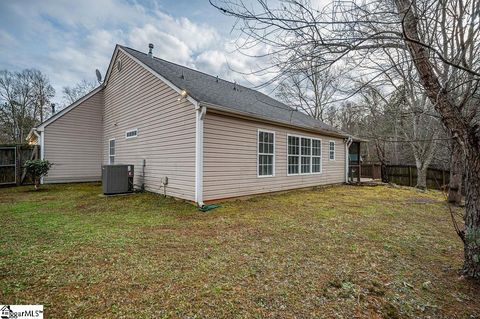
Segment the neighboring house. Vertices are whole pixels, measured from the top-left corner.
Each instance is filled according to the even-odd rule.
[[[346,134],[259,92],[219,78],[169,62],[117,44],[102,85],[38,126],[34,132],[41,146],[41,156],[55,164],[43,183],[95,181],[101,180],[101,164],[118,163],[135,165],[135,184],[144,184],[146,190],[163,193],[162,178],[168,177],[167,195],[197,202],[200,206],[205,201],[329,184],[342,183],[347,180],[348,164],[348,145],[353,139]]]

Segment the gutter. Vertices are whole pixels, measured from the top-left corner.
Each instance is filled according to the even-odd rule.
[[[278,120],[273,120],[270,118],[251,113],[234,110],[230,108],[204,102],[199,102],[199,104],[203,106],[207,106],[209,110],[218,111],[217,113],[228,115],[236,115],[239,117],[243,117],[247,119],[255,119],[264,122],[288,127],[296,129],[300,129],[311,132],[328,136],[340,138],[344,138],[345,139],[351,137],[350,135],[344,134],[339,133],[321,129],[317,129],[309,127],[294,125],[290,123]]]
[[[349,148],[351,145],[353,141],[353,138],[350,136],[348,136],[348,138],[344,140],[345,146],[345,183],[348,183],[349,167]]]
[[[39,129],[35,128],[34,127],[33,132],[37,137],[37,138],[40,142],[40,159],[43,160],[44,160],[44,135],[45,133],[43,129],[41,130],[37,130]],[[44,178],[43,175],[40,179],[40,184],[44,184]]]

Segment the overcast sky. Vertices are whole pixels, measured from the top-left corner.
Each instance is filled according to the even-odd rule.
[[[56,91],[55,102],[61,103],[61,87],[73,85],[84,79],[91,81],[95,80],[95,69],[98,68],[104,75],[116,43],[146,52],[150,42],[155,44],[154,55],[158,57],[192,67],[214,75],[242,83],[247,83],[243,76],[230,70],[248,71],[254,68],[256,61],[234,52],[233,42],[236,36],[230,32],[234,21],[230,18],[226,17],[209,5],[208,0],[198,0],[194,1],[182,0],[131,1],[125,0],[18,0],[12,1],[0,0],[0,69],[19,70],[26,68],[37,68],[49,77]],[[253,77],[248,81],[256,81]]]

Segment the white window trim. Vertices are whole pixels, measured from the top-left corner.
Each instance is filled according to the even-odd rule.
[[[138,128],[133,128],[135,129],[132,129],[125,131],[125,139],[130,139],[137,138],[138,136]],[[127,136],[128,133],[133,132],[134,132],[135,130],[136,134],[135,136]]]
[[[336,159],[336,142],[332,140],[330,140],[328,146],[328,157],[329,161],[335,161]],[[330,153],[331,151],[330,149],[330,145],[332,142],[334,146],[333,155],[334,155],[332,160],[330,157]]]
[[[314,137],[294,134],[287,134],[286,143],[286,168],[287,176],[311,175],[319,175],[323,173],[323,143],[322,139]],[[293,156],[298,156],[299,160],[299,173],[295,173],[291,174],[288,171],[288,159],[289,155],[288,152],[288,137],[295,137],[299,138],[299,155],[290,155]],[[310,147],[311,151],[310,152],[310,173],[301,173],[301,138],[306,138],[311,140]],[[313,140],[317,140],[320,141],[321,154],[320,155],[320,172],[312,172],[313,162],[312,158],[319,156],[314,156],[312,151],[313,147]]]
[[[257,129],[256,143],[257,153],[256,167],[257,173],[257,178],[266,178],[273,177],[275,176],[276,162],[275,158],[276,156],[276,136],[275,131],[273,131],[262,129]],[[261,155],[259,152],[259,136],[260,132],[268,133],[272,133],[273,135],[273,147],[274,147],[273,151],[273,162],[272,175],[259,175],[259,156],[262,155],[272,155],[272,154],[262,153]]]
[[[108,161],[109,165],[112,165],[111,160],[112,155],[115,159],[116,155],[116,142],[115,138],[113,138],[108,140]],[[111,141],[115,141],[115,154],[111,155],[111,150],[110,143]]]

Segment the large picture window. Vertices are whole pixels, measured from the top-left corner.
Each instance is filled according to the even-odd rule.
[[[288,175],[307,174],[316,174],[322,172],[322,160],[321,162],[322,151],[321,147],[322,145],[321,140],[307,137],[288,135],[287,138],[287,162],[288,160],[287,171]]]
[[[265,131],[259,130],[258,133],[258,176],[274,176],[275,146],[275,136],[274,132]]]

